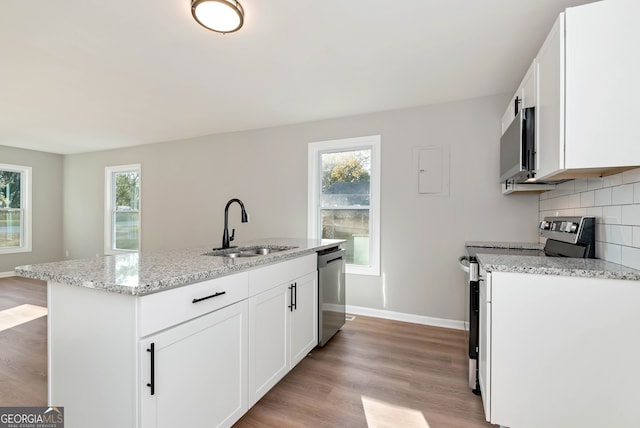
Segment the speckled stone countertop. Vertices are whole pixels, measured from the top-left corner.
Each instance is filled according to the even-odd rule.
[[[343,240],[274,238],[236,243],[240,247],[296,247],[262,256],[233,258],[206,255],[212,248],[191,248],[149,253],[143,252],[84,259],[22,266],[15,268],[16,275],[36,279],[130,295],[143,295],[251,269],[260,266],[298,257],[341,244]]]
[[[482,250],[477,250],[477,259],[484,270],[495,272],[507,272],[531,274],[569,276],[640,281],[640,271],[614,263],[599,259],[564,258],[560,257],[531,256],[491,254],[482,253]],[[540,244],[534,243],[507,243],[485,242],[466,242],[467,246],[494,248],[518,248],[525,249],[530,248],[535,249]]]

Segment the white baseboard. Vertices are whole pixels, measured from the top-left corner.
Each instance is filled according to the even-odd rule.
[[[413,323],[432,326],[448,328],[460,330],[464,330],[464,321],[444,319],[396,312],[350,305],[346,305],[346,311],[348,314],[361,315],[393,320]]]
[[[0,272],[0,278],[4,278],[11,277],[15,276],[15,272],[14,271],[11,271],[7,272]]]

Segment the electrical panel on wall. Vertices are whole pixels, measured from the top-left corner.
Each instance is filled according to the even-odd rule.
[[[414,148],[414,170],[416,171],[418,192],[420,194],[439,196],[449,196],[449,178],[450,160],[449,147],[445,145],[434,145]]]

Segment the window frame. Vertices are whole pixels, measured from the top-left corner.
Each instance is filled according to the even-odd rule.
[[[16,247],[0,247],[0,254],[10,254],[28,252],[32,252],[32,167],[28,166],[17,165],[0,163],[0,170],[6,171],[17,172],[21,174],[20,181],[20,207],[21,215],[20,228],[21,226],[20,246]]]
[[[142,200],[142,177],[141,164],[128,164],[130,165],[109,166],[105,168],[105,201],[104,224],[104,255],[110,255],[134,253],[141,251],[142,237],[141,222]],[[138,218],[137,224],[138,230],[138,247],[136,250],[119,249],[114,248],[115,244],[115,228],[114,224],[115,218],[114,213],[119,211],[114,207],[115,199],[115,187],[116,183],[113,179],[116,173],[123,173],[126,172],[137,172],[140,180],[140,191],[138,197],[138,211],[131,210],[126,212],[138,212]]]
[[[321,188],[321,157],[322,153],[340,152],[364,149],[371,149],[369,224],[369,266],[346,264],[346,273],[351,274],[380,276],[380,192],[381,158],[380,154],[381,136],[377,135],[368,136],[351,138],[316,142],[309,143],[308,148],[308,217],[307,234],[310,239],[321,239],[321,208],[320,204]]]

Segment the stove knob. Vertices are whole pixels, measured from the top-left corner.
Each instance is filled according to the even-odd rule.
[[[571,233],[578,233],[576,232],[578,228],[578,223],[572,223],[569,231]]]

